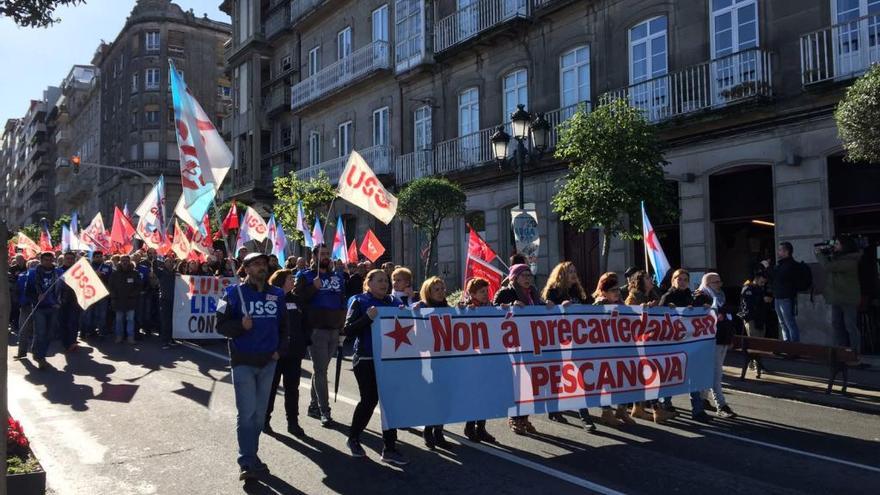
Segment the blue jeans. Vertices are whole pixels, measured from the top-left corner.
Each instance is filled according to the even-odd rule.
[[[33,314],[34,335],[33,342],[33,354],[35,359],[45,359],[52,336],[58,323],[58,316],[59,308],[49,308],[38,308]]]
[[[106,332],[106,327],[107,313],[109,301],[106,298],[95,303],[85,311],[83,312],[82,321],[82,328],[83,334],[89,334],[97,329],[98,335],[104,335]]]
[[[125,334],[129,337],[134,337],[135,330],[134,328],[135,310],[115,310],[115,335],[122,338]],[[123,323],[126,326],[123,328]]]
[[[242,468],[253,468],[259,461],[257,456],[259,437],[264,425],[271,387],[277,362],[273,360],[261,368],[248,365],[237,365],[232,368],[232,380],[234,389],[237,412],[237,422],[236,431],[239,448],[238,463]]]
[[[82,311],[77,302],[67,302],[62,308],[59,316],[60,320],[62,344],[66,349],[77,342]]]
[[[783,340],[794,342],[799,342],[799,329],[796,322],[795,309],[796,306],[795,299],[775,299],[775,308],[778,318]]]
[[[692,416],[696,416],[705,413],[705,411],[702,397],[701,392],[697,391],[690,393],[690,399],[692,410]]]

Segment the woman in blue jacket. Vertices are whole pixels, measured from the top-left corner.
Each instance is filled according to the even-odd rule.
[[[360,435],[366,427],[379,400],[375,369],[372,359],[373,353],[371,331],[373,321],[378,315],[378,307],[399,307],[402,303],[388,294],[389,282],[387,274],[382,269],[374,269],[367,274],[363,286],[364,293],[353,296],[350,300],[343,331],[347,338],[354,340],[353,370],[360,392],[360,400],[355,409],[351,423],[347,445],[353,457],[360,458],[365,457],[366,453],[360,443]],[[396,449],[397,433],[395,429],[383,430],[384,447],[381,458],[383,462],[403,466],[409,463]]]

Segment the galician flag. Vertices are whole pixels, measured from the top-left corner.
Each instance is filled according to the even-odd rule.
[[[284,266],[286,261],[286,256],[285,251],[287,244],[286,234],[281,223],[279,221],[276,227],[276,234],[273,243],[272,253],[277,257],[281,266]]]
[[[173,105],[175,112],[175,123],[181,170],[181,182],[185,207],[192,219],[201,219],[207,212],[233,161],[233,155],[200,105],[188,90],[185,83],[176,69],[173,62],[169,59]]]
[[[314,244],[311,233],[309,229],[305,220],[305,216],[302,201],[298,202],[297,218],[297,222],[296,226],[297,230],[303,234],[305,247],[312,248]]]
[[[235,255],[237,256],[242,248],[244,248],[246,243],[251,240],[248,234],[248,228],[240,228],[238,231],[238,235],[235,248]]]
[[[313,245],[311,247],[317,246],[323,244],[324,244],[324,240],[323,231],[320,222],[319,218],[316,214],[316,219],[311,236],[312,241]]]
[[[656,283],[658,287],[671,267],[645,211],[644,200],[641,203],[643,237],[645,249],[649,260],[655,271],[654,276]]]
[[[149,248],[159,249],[162,245],[165,239],[164,214],[165,202],[164,181],[164,177],[160,176],[157,182],[135,211],[139,218],[136,231]]]
[[[61,241],[62,251],[65,252],[71,250],[70,245],[70,228],[66,225],[62,225]]]
[[[331,258],[340,260],[347,263],[349,257],[347,249],[347,243],[341,215],[339,215],[337,221],[336,231],[334,235],[334,241],[332,249]]]

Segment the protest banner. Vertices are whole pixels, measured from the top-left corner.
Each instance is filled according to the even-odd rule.
[[[538,227],[537,214],[535,209],[532,207],[523,209],[515,208],[511,208],[512,221],[512,225],[517,253],[525,255],[534,272],[540,245],[540,235]]]
[[[235,282],[235,278],[231,277],[199,276],[177,275],[175,282],[175,292],[173,318],[173,338],[178,339],[202,339],[225,338],[215,331],[216,314],[216,306],[226,287]]]
[[[572,410],[655,399],[711,388],[714,366],[715,314],[706,309],[685,309],[574,305],[564,308],[525,307],[506,310],[495,308],[427,308],[416,310],[381,307],[372,327],[374,357],[384,429]]]

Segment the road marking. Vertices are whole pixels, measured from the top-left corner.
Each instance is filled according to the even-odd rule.
[[[701,429],[704,433],[723,437],[744,442],[771,448],[804,456],[832,462],[857,468],[880,473],[880,467],[876,467],[867,465],[844,460],[832,457],[800,450],[775,444],[765,442],[742,437],[707,429]]]
[[[539,472],[558,479],[595,492],[604,495],[624,495],[624,493],[596,483],[530,460],[516,456],[502,449],[481,444],[476,444],[457,434],[447,431],[444,433],[454,438],[462,444],[484,453]],[[180,342],[192,349],[223,360],[228,360],[228,356],[208,350],[196,345],[185,342]],[[350,405],[356,406],[359,401],[340,395],[337,400]],[[301,380],[299,385],[309,390],[311,386],[309,381]]]

